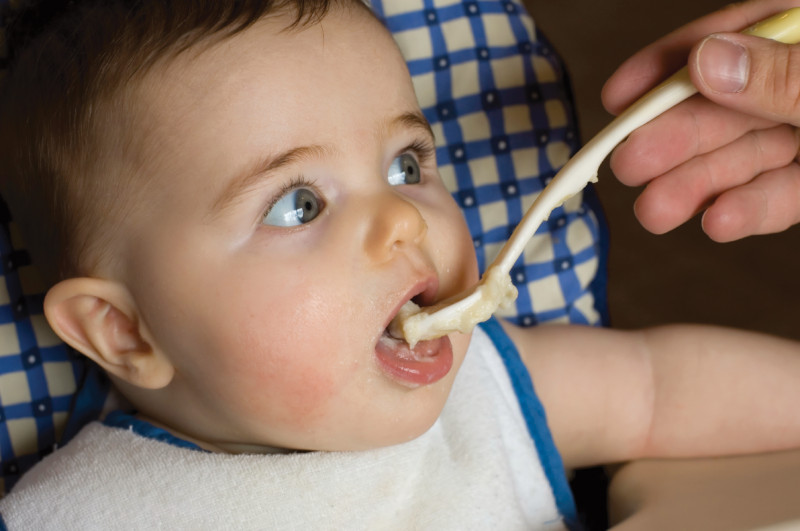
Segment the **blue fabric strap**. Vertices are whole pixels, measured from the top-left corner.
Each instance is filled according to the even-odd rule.
[[[529,373],[513,343],[496,319],[492,319],[480,325],[493,341],[505,365],[511,380],[512,386],[518,399],[526,424],[534,442],[546,476],[551,485],[557,506],[570,529],[580,529],[575,503],[565,473],[563,462],[554,442],[548,426],[545,411],[535,392]]]
[[[137,418],[129,413],[121,411],[115,411],[108,414],[103,422],[106,426],[129,430],[143,437],[152,439],[182,448],[207,452],[196,444],[177,437],[162,428],[157,427],[146,421]]]

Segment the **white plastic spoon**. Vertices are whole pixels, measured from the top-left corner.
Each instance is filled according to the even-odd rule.
[[[539,195],[476,286],[430,307],[421,308],[412,302],[407,302],[390,326],[392,335],[402,335],[412,348],[418,341],[437,338],[452,332],[468,332],[478,323],[489,319],[499,306],[511,303],[518,294],[510,279],[509,272],[529,240],[552,211],[591,182],[596,182],[599,166],[613,148],[636,129],[697,92],[689,78],[688,69],[684,67],[638,100],[602,130],[571,158]],[[743,31],[747,34],[791,44],[800,42],[800,8],[793,8],[758,23]]]

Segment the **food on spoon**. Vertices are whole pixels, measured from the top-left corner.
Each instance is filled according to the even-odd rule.
[[[395,337],[404,337],[412,349],[420,341],[436,338],[454,332],[468,333],[478,323],[489,319],[498,307],[506,307],[516,299],[517,293],[509,275],[496,268],[490,268],[481,280],[476,290],[468,298],[448,299],[436,305],[422,309],[412,301],[407,301],[389,326],[390,334]]]

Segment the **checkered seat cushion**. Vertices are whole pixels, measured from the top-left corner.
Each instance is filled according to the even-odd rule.
[[[520,3],[512,0],[473,1],[445,0],[372,0],[373,9],[393,33],[407,60],[421,106],[435,133],[441,175],[465,214],[482,272],[491,261],[535,197],[578,147],[578,132],[567,79],[560,62]],[[61,343],[49,329],[42,314],[43,289],[5,206],[0,204],[0,246],[3,280],[0,284],[0,474],[7,490],[24,471],[100,413],[109,386],[100,371]],[[522,326],[555,321],[598,325],[605,320],[604,228],[592,189],[560,206],[532,239],[511,274],[520,294],[515,306],[504,314]],[[8,8],[8,0],[0,0],[0,9]]]

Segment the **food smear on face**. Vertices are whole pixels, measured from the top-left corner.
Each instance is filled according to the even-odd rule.
[[[434,306],[422,308],[410,301],[405,304],[390,325],[389,329],[395,337],[404,337],[412,350],[418,342],[438,338],[453,332],[469,333],[478,323],[488,320],[500,307],[506,307],[516,299],[517,291],[512,283],[509,274],[490,267],[474,291],[466,296],[459,295],[457,300],[447,299]]]

